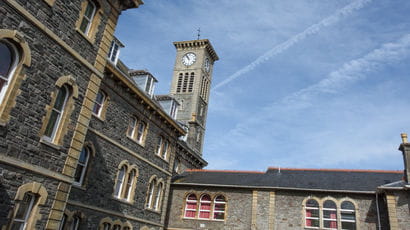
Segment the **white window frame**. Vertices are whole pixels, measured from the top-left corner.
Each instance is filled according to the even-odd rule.
[[[27,227],[28,222],[31,216],[34,207],[35,201],[36,203],[36,198],[35,194],[28,192],[23,196],[25,197],[26,195],[29,196],[29,204],[27,208],[24,213],[25,213],[24,218],[22,219],[17,219],[15,216],[12,221],[12,225],[13,227],[14,223],[20,223],[20,228],[21,230],[25,230]],[[19,206],[18,210],[22,207],[20,206]]]
[[[101,117],[102,111],[105,104],[106,96],[106,94],[100,90],[97,94],[97,95],[93,109],[92,113],[98,117]],[[101,100],[101,102],[98,101],[98,95],[102,95]],[[95,112],[96,109],[98,105],[99,107],[97,112]]]
[[[157,190],[155,202],[154,207],[155,210],[159,210],[161,197],[162,196],[163,184],[161,183],[160,182],[157,186]]]
[[[79,181],[74,181],[73,184],[79,186],[83,185],[84,179],[87,169],[90,156],[90,149],[87,147],[83,147],[82,151],[80,153],[80,158],[78,160],[77,167],[77,169],[79,165],[82,166],[83,166],[83,168],[81,172],[80,180]],[[80,161],[81,155],[84,150],[86,154],[86,156],[85,163],[80,163]],[[75,180],[75,178],[73,179]]]
[[[159,136],[158,139],[157,147],[156,151],[156,155],[161,156],[163,145],[163,141],[164,141],[162,136]]]
[[[323,229],[338,229],[337,224],[338,222],[337,217],[338,213],[337,206],[335,202],[331,200],[325,200],[323,203],[322,214],[323,220],[322,218]],[[324,212],[327,211],[331,211],[335,212],[336,216],[336,218],[335,219],[329,218],[325,218],[324,215],[325,217]],[[325,227],[325,222],[328,221],[332,221],[336,222],[336,228],[329,228]],[[324,205],[326,202],[327,201],[328,201],[332,202],[335,206],[337,208],[325,208]]]
[[[321,224],[320,217],[320,206],[318,201],[314,199],[308,199],[305,203],[305,214],[304,212],[305,222],[305,228],[319,229],[320,227],[320,222]],[[318,217],[308,217],[306,216],[307,210],[317,210],[319,215]],[[317,220],[319,224],[319,226],[307,226],[307,222],[306,220]],[[319,206],[315,207],[309,207],[308,208],[307,203],[309,200],[314,200],[317,204]]]
[[[115,188],[114,189],[114,197],[121,199],[122,197],[123,189],[127,172],[128,167],[126,165],[122,165],[119,172],[118,173],[117,179],[116,183],[117,183]],[[120,176],[122,171],[124,171],[123,175],[122,173],[122,177],[120,180]],[[116,194],[116,191],[118,187],[118,194]]]
[[[81,219],[82,218],[78,216],[74,216],[72,224],[72,226],[71,230],[78,230],[80,225]]]
[[[134,181],[136,176],[136,172],[137,173],[135,169],[131,169],[129,173],[128,172],[128,176],[126,188],[127,188],[126,195],[125,199],[128,201],[132,200],[131,199],[131,195],[133,190]],[[132,175],[133,174],[135,175]]]
[[[103,230],[111,230],[111,223],[105,222],[103,224]]]
[[[60,128],[61,123],[61,119],[65,111],[67,102],[70,95],[70,92],[67,86],[66,85],[62,85],[58,90],[56,95],[56,99],[51,109],[50,116],[47,122],[46,128],[46,130],[48,126],[53,112],[54,111],[59,114],[53,126],[53,129],[50,136],[44,135],[43,134],[43,139],[49,142],[54,142],[56,137],[56,133],[59,128]],[[64,89],[66,92],[65,97],[60,111],[56,109],[55,108],[56,102],[57,104],[58,94],[61,92],[59,91]]]
[[[169,153],[170,144],[168,140],[165,140],[164,139],[161,153],[161,157],[165,160],[169,159],[168,158],[168,154],[169,156],[168,151]]]
[[[214,200],[213,209],[212,208],[213,212],[211,218],[214,220],[223,221],[225,218],[226,203],[226,199],[225,196],[219,195],[217,196],[216,196]],[[216,205],[217,204],[224,204],[224,209],[225,210],[221,211],[215,209]],[[215,213],[224,213],[224,219],[221,219],[215,218]],[[224,199],[224,201],[219,201],[215,200],[219,197],[223,197]]]
[[[4,76],[0,75],[0,78],[4,80],[5,82],[3,86],[0,90],[0,104],[4,102],[3,101],[7,91],[8,91],[8,87],[10,82],[14,76],[15,75],[15,71],[20,60],[20,56],[17,47],[13,44],[4,39],[3,38],[0,42],[5,44],[7,47],[11,49],[12,54],[11,54],[14,59],[13,63],[11,64],[8,76]]]
[[[140,120],[137,123],[136,130],[137,132],[136,133],[135,140],[139,143],[143,143],[144,138],[145,134],[145,132],[147,125],[146,123]],[[142,126],[142,130],[141,128]]]
[[[146,207],[148,208],[152,208],[153,204],[153,199],[155,188],[155,186],[156,180],[152,180],[150,184],[149,183],[148,193],[148,197]]]
[[[212,218],[211,215],[212,200],[210,196],[211,195],[205,194],[204,194],[200,197],[199,206],[198,219],[210,219]],[[201,212],[205,212],[209,213],[209,217],[207,218],[201,218],[200,215],[201,217]],[[209,210],[203,209],[202,210],[203,203],[209,204],[209,208],[210,208]],[[203,197],[205,196],[208,196],[209,197],[209,201],[203,201]]]
[[[117,64],[119,58],[120,50],[120,46],[121,48],[120,44],[118,44],[114,39],[111,43],[110,51],[109,52],[108,57],[109,61],[110,61],[115,64]]]
[[[342,207],[342,206],[344,202],[348,202],[352,204],[354,207],[354,209],[343,209],[341,208],[340,211],[340,218],[341,226],[342,230],[345,230],[342,227],[343,223],[354,223],[355,227],[357,227],[356,220],[356,212],[355,207],[356,207],[354,203],[350,201],[349,201],[346,200],[341,203],[341,207]],[[349,213],[349,214],[353,213],[355,218],[354,219],[354,220],[347,219],[343,219],[342,216],[343,213]]]
[[[185,203],[184,218],[191,219],[195,219],[198,214],[199,213],[197,209],[198,209],[198,200],[196,195],[191,193],[187,195]],[[187,215],[187,211],[195,211],[195,216],[193,217],[188,217]],[[189,202],[191,204],[195,203],[196,208],[194,209],[189,209],[188,206]],[[189,200],[189,198],[192,194],[193,195],[195,196],[195,200]]]
[[[86,7],[85,8],[84,12],[83,17],[80,24],[80,31],[84,33],[84,34],[88,36],[91,28],[92,23],[96,13],[97,7],[94,2],[90,1],[92,0],[87,0],[88,3]],[[86,14],[87,10],[87,8],[91,5],[93,8],[93,10],[90,17],[89,19]],[[84,20],[87,20],[88,22],[85,31],[83,31],[81,30],[81,26]]]
[[[136,126],[138,122],[137,118],[133,116],[129,122],[129,124],[127,132],[127,136],[131,138],[132,140],[135,134],[136,128]]]

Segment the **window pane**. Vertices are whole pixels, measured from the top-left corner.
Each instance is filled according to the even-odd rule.
[[[162,143],[162,137],[160,137],[162,136],[158,137],[158,140],[156,148],[156,152],[159,156],[160,154]]]
[[[79,163],[85,164],[88,157],[88,152],[87,148],[83,148],[80,154]]]
[[[348,201],[344,201],[341,205],[341,209],[347,209],[354,210],[355,208],[354,204]]]
[[[336,219],[336,211],[327,210],[323,210],[323,217],[325,218],[332,219]]]
[[[75,182],[80,182],[81,180],[82,172],[84,168],[85,167],[81,165],[77,165],[77,166],[74,179],[75,179]]]
[[[61,112],[65,103],[66,96],[67,92],[65,91],[67,91],[65,87],[61,87],[58,92],[56,100],[54,106],[55,109]]]
[[[4,79],[0,78],[0,94],[3,88],[6,84],[6,81]]]
[[[11,230],[19,230],[23,229],[24,223],[18,223],[14,222],[12,226]]]
[[[221,213],[217,212],[218,213],[214,213],[213,218],[214,219],[223,220],[224,218],[225,213]]]
[[[313,227],[319,227],[319,220],[317,219],[306,219],[306,226]]]
[[[90,2],[89,1],[84,15],[89,19],[91,19],[92,15],[93,16],[95,8],[94,4]]]
[[[205,218],[209,219],[210,217],[210,212],[200,212],[199,214],[199,218]]]
[[[196,201],[197,199],[195,195],[194,194],[190,194],[187,199],[189,200]]]
[[[215,201],[218,202],[225,202],[225,200],[224,196],[219,196],[215,198]]]
[[[84,33],[87,33],[87,28],[89,23],[88,19],[85,18],[84,17],[80,26],[80,30]]]
[[[13,53],[11,50],[4,42],[0,42],[0,75],[6,79],[14,61]]]
[[[32,194],[28,193],[26,193],[23,198],[23,199],[20,203],[18,210],[16,214],[15,219],[23,219],[23,220],[27,218],[31,211],[31,209],[30,204],[31,206],[34,198],[34,197]]]
[[[142,138],[144,133],[145,127],[145,123],[143,122],[139,122],[138,130],[137,139],[138,141],[142,141]]]
[[[126,169],[125,166],[123,166],[120,171],[118,175],[117,181],[116,184],[115,192],[115,196],[119,197],[120,195],[120,191],[122,187],[124,177]]]
[[[187,217],[194,218],[195,216],[196,211],[186,211],[186,215],[185,216]]]
[[[319,216],[319,210],[313,210],[315,209],[311,210],[313,209],[307,209],[306,212],[306,217],[313,217],[318,218]]]
[[[318,202],[315,200],[311,199],[306,202],[306,207],[319,207]]]
[[[130,137],[133,137],[133,135],[136,123],[136,119],[132,117],[130,121],[130,123],[128,129],[127,135]]]
[[[349,213],[344,211],[341,213],[341,216],[342,220],[355,220],[355,214],[353,212]]]
[[[48,137],[51,137],[53,133],[54,128],[56,124],[58,118],[60,114],[55,111],[56,110],[52,110],[49,121],[48,122],[44,135]]]
[[[342,222],[342,229],[345,230],[355,230],[356,228],[356,224],[351,222]]]
[[[333,229],[337,229],[337,221],[331,221],[325,220],[324,223],[324,227],[327,228]]]
[[[111,226],[111,224],[109,223],[104,223],[104,230],[110,230]]]
[[[324,203],[323,207],[325,208],[329,208],[336,209],[336,204],[332,201],[328,200],[327,199]]]
[[[215,204],[214,212],[215,211],[224,211],[225,209],[225,204]]]

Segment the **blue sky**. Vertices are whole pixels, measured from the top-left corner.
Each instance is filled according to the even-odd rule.
[[[126,11],[122,14],[115,34],[126,46],[121,52],[120,58],[131,68],[148,70],[158,78],[156,94],[168,93],[175,59],[175,49],[171,42],[196,39],[196,30],[201,27],[201,38],[209,38],[221,59],[215,63],[205,139],[204,157],[209,163],[208,169],[264,170],[268,167],[387,169],[402,170],[403,166],[402,154],[397,149],[401,141],[399,133],[410,132],[410,20],[410,0],[290,0],[260,0],[256,1],[240,0],[210,0],[206,1],[170,0],[147,0],[140,8]]]

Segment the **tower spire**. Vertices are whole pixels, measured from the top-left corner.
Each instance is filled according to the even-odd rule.
[[[200,38],[200,31],[201,33],[200,26],[197,31],[198,32],[197,35],[197,40],[201,39]]]

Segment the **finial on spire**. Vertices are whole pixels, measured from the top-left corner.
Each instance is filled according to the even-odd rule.
[[[200,31],[201,33],[200,26],[197,31],[198,32],[197,35],[197,40],[201,39],[200,38]]]

